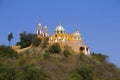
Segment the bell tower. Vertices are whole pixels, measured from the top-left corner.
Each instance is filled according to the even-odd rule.
[[[48,37],[48,30],[47,26],[45,26],[43,31],[43,35],[44,37]]]
[[[37,35],[39,36],[43,36],[42,31],[42,25],[40,24],[38,24]]]

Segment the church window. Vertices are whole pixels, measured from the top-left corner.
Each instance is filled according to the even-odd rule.
[[[59,33],[59,31],[56,32]]]
[[[38,31],[38,35],[40,35],[40,31]]]
[[[76,41],[76,36],[75,39]]]
[[[57,37],[57,35],[54,36]]]
[[[80,47],[80,52],[82,52],[86,49],[84,47]]]
[[[88,48],[85,49],[88,51]]]
[[[61,31],[61,35],[63,32],[64,31]]]

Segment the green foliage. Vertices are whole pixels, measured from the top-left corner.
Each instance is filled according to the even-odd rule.
[[[28,33],[28,35],[25,31],[22,33],[20,33],[20,42],[17,43],[17,45],[21,45],[21,48],[24,48],[30,46],[32,44],[32,40],[33,42],[35,38],[36,39],[37,35],[36,37],[36,34]]]
[[[82,80],[93,80],[94,76],[93,71],[91,69],[84,67],[78,67],[80,68],[76,68],[78,69],[76,70],[79,75],[84,79]]]
[[[10,47],[8,47],[3,45],[1,46],[0,47],[0,57],[4,57],[13,58],[17,58],[17,52],[15,51]]]
[[[92,53],[91,55],[92,57],[93,58],[101,62],[105,62],[108,61],[108,56],[105,55]]]
[[[71,56],[71,54],[70,50],[64,50],[63,54],[64,54],[65,57],[69,57],[70,54]]]
[[[69,80],[84,80],[84,78],[80,75],[77,73],[72,73],[68,79]]]
[[[61,52],[61,48],[59,44],[60,43],[56,43],[52,45],[51,46],[49,49],[50,52],[53,53],[60,53]]]
[[[28,69],[27,74],[25,78],[25,80],[47,80],[48,76],[46,74],[42,69],[39,69],[32,67]]]
[[[11,45],[10,41],[11,41],[12,38],[13,40],[13,33],[11,33],[8,35],[9,47]]]
[[[49,49],[49,45],[46,49],[45,47],[44,49],[39,46],[40,47],[33,47],[27,51],[21,52],[16,56],[19,56],[15,59],[10,59],[15,57],[13,56],[12,58],[11,56],[14,52],[13,53],[10,47],[2,46],[0,46],[0,80],[120,80],[120,75],[119,77],[120,71],[120,69],[118,68],[113,64],[107,61],[108,57],[104,55],[100,54],[92,54],[89,56],[83,55],[85,54],[80,54],[72,55],[71,49],[68,47],[66,47],[64,51],[56,51],[60,48],[60,46],[57,42],[56,44],[51,45]],[[53,53],[59,53],[61,52],[61,54],[51,54],[52,52],[50,54],[50,48]],[[69,57],[70,58],[65,58],[65,57]],[[57,48],[58,46],[59,48]],[[42,45],[42,42],[41,43]]]
[[[46,53],[42,56],[44,56],[44,59],[49,59],[50,57],[50,53]]]
[[[49,38],[45,37],[46,38],[42,39],[42,44],[41,45],[42,49],[46,48],[49,43],[48,42]]]
[[[21,69],[12,68],[8,66],[6,66],[2,64],[1,66],[0,64],[0,80],[48,80],[49,76],[48,78],[48,74],[47,76],[43,69],[38,69],[33,66],[27,65],[28,64],[24,65],[24,68],[23,65],[19,67],[21,67]]]
[[[33,46],[38,47],[39,46],[41,42],[41,38],[37,38],[37,37],[32,41],[33,45]]]
[[[10,66],[1,65],[0,68],[0,80],[23,80],[22,75],[20,72],[15,69],[10,67]]]

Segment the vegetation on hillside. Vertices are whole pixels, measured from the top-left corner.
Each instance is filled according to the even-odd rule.
[[[13,59],[17,58],[17,52],[12,49],[11,47],[3,45],[1,45],[0,48],[0,58],[15,58]]]
[[[119,77],[120,71],[120,69],[118,68],[113,64],[108,61],[108,57],[105,55],[92,53],[91,56],[87,56],[83,54],[77,54],[75,55],[71,53],[71,50],[67,49],[63,50],[59,52],[51,52],[49,51],[52,46],[57,46],[60,44],[55,44],[51,45],[46,45],[46,46],[43,50],[42,45],[37,46],[39,47],[34,47],[26,51],[16,54],[16,52],[9,47],[5,46],[0,46],[0,80],[120,80],[120,75]],[[54,49],[60,49],[58,48],[51,48]],[[52,51],[54,51],[53,49]]]
[[[28,33],[24,31],[23,33],[20,33],[20,41],[16,43],[18,44],[15,45],[20,45],[22,49],[23,48],[33,45],[31,44],[34,43],[36,40],[38,44],[38,41],[42,42],[38,39],[37,40],[37,35],[36,34]],[[39,46],[36,44],[35,42],[35,46]]]
[[[59,43],[54,43],[56,44],[51,45],[49,49],[49,52],[54,53],[60,53],[61,51],[61,49]]]

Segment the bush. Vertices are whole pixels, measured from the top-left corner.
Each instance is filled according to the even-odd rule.
[[[91,56],[95,59],[101,62],[105,62],[109,60],[107,59],[110,58],[106,55],[98,54],[92,53],[92,55]]]
[[[23,80],[23,76],[20,71],[16,70],[15,68],[11,68],[10,66],[1,65],[0,68],[0,80]]]
[[[8,47],[3,45],[1,46],[0,47],[0,56],[3,57],[16,58],[17,58],[17,52],[12,49],[12,48],[8,46]]]
[[[42,41],[41,48],[42,46],[42,49],[46,48],[49,43],[48,42],[49,38],[44,38]]]
[[[77,73],[73,73],[73,75],[72,73],[68,79],[69,80],[84,80],[84,78],[80,75]]]
[[[84,67],[79,67],[81,68],[77,68],[76,71],[77,73],[83,77],[83,80],[93,80],[94,76],[93,71],[91,69]]]
[[[64,54],[65,57],[69,57],[67,56],[71,55],[71,52],[68,50],[64,50],[63,54]]]
[[[33,45],[33,46],[38,47],[39,46],[41,42],[41,38],[37,38],[37,37],[32,41]]]
[[[50,58],[50,54],[48,53],[46,53],[42,56],[44,56],[44,59],[49,59]]]
[[[46,74],[43,69],[38,69],[34,67],[30,67],[27,72],[25,76],[24,75],[24,80],[48,80],[48,76]]]
[[[17,42],[17,45],[21,45],[21,48],[23,48],[27,47],[31,45],[33,40],[36,39],[37,35],[36,34],[28,33],[28,35],[25,31],[22,33],[20,33],[20,42]]]
[[[60,43],[56,43],[52,45],[49,49],[50,52],[53,53],[60,53],[61,52],[61,48],[59,44]]]

